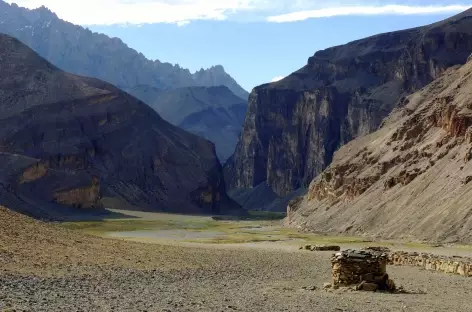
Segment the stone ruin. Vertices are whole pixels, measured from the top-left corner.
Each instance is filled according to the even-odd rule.
[[[426,270],[446,273],[464,276],[467,277],[472,277],[472,258],[453,256],[443,256],[426,253],[396,251],[389,254],[388,259],[388,264],[399,266],[415,266],[420,267]]]
[[[319,251],[340,251],[340,246],[334,245],[304,245],[299,248],[300,250]]]
[[[385,253],[363,250],[345,250],[333,255],[331,260],[332,264],[332,287],[337,288],[341,286],[356,286],[356,290],[376,291],[378,290],[395,292],[395,284],[389,277],[386,270],[388,255]]]

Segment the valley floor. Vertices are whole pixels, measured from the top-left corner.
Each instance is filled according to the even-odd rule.
[[[472,291],[472,280],[463,277],[433,273],[409,267],[388,267],[388,271],[398,285],[403,286],[411,294],[383,294],[337,290],[331,293],[323,290],[322,284],[330,280],[330,252],[303,252],[289,244],[280,244],[281,248],[261,248],[271,244],[266,242],[259,248],[256,243],[232,245],[225,240],[223,244],[186,242],[171,244],[155,244],[92,236],[69,228],[80,225],[53,225],[41,223],[0,207],[0,311],[272,311],[470,311],[469,298]],[[232,237],[234,233],[228,233],[228,223],[222,228],[212,228],[208,231],[222,231]],[[316,286],[314,290],[303,290],[303,287]],[[131,227],[129,223],[122,222],[120,227]]]

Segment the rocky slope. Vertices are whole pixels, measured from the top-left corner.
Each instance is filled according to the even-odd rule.
[[[178,212],[227,212],[232,208],[239,209],[227,197],[220,164],[215,153],[214,144],[169,124],[147,105],[107,83],[95,79],[76,76],[62,71],[49,63],[16,39],[0,34],[0,156],[4,165],[0,171],[0,202],[5,202],[11,207],[22,207],[32,214],[53,211],[39,209],[50,203],[72,207],[85,208],[99,207],[101,195],[121,198],[141,208]]]
[[[179,127],[209,140],[216,144],[216,151],[220,161],[225,162],[234,152],[242,127],[247,107],[247,101],[237,96],[225,86],[211,87],[188,87],[169,90],[161,90],[147,86],[138,86],[127,91],[134,95],[157,111],[164,119]]]
[[[225,72],[222,66],[213,67],[207,70],[202,70],[193,74],[187,69],[182,68],[178,65],[148,60],[140,53],[130,48],[119,39],[96,33],[82,27],[63,21],[45,7],[32,10],[25,9],[14,4],[10,5],[0,0],[0,32],[17,38],[53,64],[64,70],[72,73],[101,79],[121,88],[129,88],[138,85],[147,85],[158,88],[164,89],[188,86],[214,86],[225,85],[235,93],[243,98],[247,98],[248,94],[234,79]]]
[[[449,67],[458,64],[464,64],[472,49],[472,9],[459,15],[438,23],[422,27],[378,35],[321,51],[309,58],[307,65],[280,81],[256,87],[249,97],[248,111],[240,141],[234,154],[225,167],[225,172],[230,188],[251,188],[266,182],[278,196],[284,196],[301,187],[307,186],[311,180],[330,164],[334,152],[342,145],[357,137],[375,131],[383,119],[392,111],[399,99],[421,88],[436,78]]]
[[[302,200],[294,201],[289,205],[287,223],[291,225],[314,231],[349,234],[365,234],[390,238],[402,238],[420,240],[472,242],[472,67],[472,59],[465,66],[452,68],[423,89],[401,100],[398,107],[390,115],[379,130],[367,136],[357,139],[342,147],[335,155],[332,164],[311,183],[307,196]]]

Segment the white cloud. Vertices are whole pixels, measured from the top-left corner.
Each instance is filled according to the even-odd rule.
[[[57,14],[60,18],[76,24],[87,25],[135,24],[156,23],[174,23],[182,25],[194,20],[222,20],[226,19],[228,15],[236,11],[243,11],[253,9],[252,5],[256,0],[82,0],[78,1],[72,0],[6,0],[10,3],[14,2],[21,6],[29,8],[36,8],[44,5]]]
[[[244,16],[251,16],[251,20],[266,20],[270,22],[287,22],[303,20],[311,18],[350,15],[408,14],[455,13],[467,9],[467,5],[453,5],[435,6],[419,5],[424,0],[415,0],[418,5],[363,5],[372,0],[5,0],[10,3],[14,2],[21,6],[33,9],[44,5],[63,19],[76,24],[85,25],[109,25],[113,24],[140,25],[148,23],[172,23],[182,26],[196,20],[214,20],[239,19],[244,20]]]
[[[359,15],[414,15],[425,14],[448,13],[456,13],[467,10],[471,6],[459,5],[435,6],[418,6],[396,5],[385,5],[383,6],[354,6],[338,7],[301,11],[268,17],[266,21],[279,23],[288,22],[301,21],[312,18],[317,18],[338,16]]]
[[[271,81],[272,82],[276,82],[283,79],[284,78],[286,77],[284,76],[278,76],[274,77]]]

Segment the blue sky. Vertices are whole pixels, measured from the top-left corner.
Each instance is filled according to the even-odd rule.
[[[193,71],[220,63],[248,92],[255,86],[289,74],[304,65],[309,57],[318,50],[344,43],[378,33],[424,25],[446,18],[472,6],[472,1],[457,1],[407,0],[401,1],[349,0],[145,0],[15,0],[18,5],[33,8],[44,4],[64,19],[88,27],[92,30],[120,38],[126,43],[149,58],[178,64]]]

